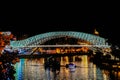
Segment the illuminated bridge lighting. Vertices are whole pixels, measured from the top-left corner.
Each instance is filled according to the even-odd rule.
[[[105,48],[106,47],[107,48],[111,46],[107,45],[32,45],[30,46],[15,46],[18,47],[97,47],[101,48],[104,47]]]
[[[17,47],[23,47],[30,46],[28,47],[32,46],[30,47],[35,46],[33,47],[37,46],[35,47],[40,46],[38,47],[42,46],[40,47],[44,46],[39,44],[43,44],[43,43],[52,39],[54,39],[64,37],[69,37],[77,39],[81,39],[89,42],[93,45],[98,46],[108,46],[109,48],[107,41],[106,43],[106,39],[99,36],[94,35],[86,33],[81,32],[69,31],[57,31],[55,32],[49,32],[37,35],[34,36],[23,40],[16,41],[12,41],[10,42],[10,46],[14,47],[12,48]],[[81,46],[79,45],[67,45],[70,46]],[[54,48],[56,46],[60,46],[60,45],[54,45]],[[61,45],[61,47],[62,46],[64,45]],[[65,46],[67,46],[66,44]],[[46,46],[47,48],[47,45]]]

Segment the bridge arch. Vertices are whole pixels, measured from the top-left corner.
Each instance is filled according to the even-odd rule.
[[[22,47],[34,45],[41,44],[45,42],[46,41],[57,38],[61,37],[65,37],[66,36],[78,39],[81,39],[89,42],[94,45],[108,45],[108,43],[107,43],[105,38],[102,38],[102,37],[87,33],[82,32],[70,31],[56,31],[54,32],[49,32],[41,34],[36,35],[23,40],[13,41],[10,42],[10,45],[13,47]]]

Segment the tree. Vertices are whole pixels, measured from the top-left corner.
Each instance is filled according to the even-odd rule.
[[[10,44],[10,40],[15,40],[15,36],[10,32],[0,32],[0,53],[4,47],[9,44]]]

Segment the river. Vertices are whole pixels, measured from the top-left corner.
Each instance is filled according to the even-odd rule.
[[[60,65],[63,65],[60,68],[60,73],[58,74],[56,74],[50,70],[45,70],[44,68],[44,64],[45,58],[28,59],[20,59],[20,62],[16,63],[14,66],[16,70],[16,72],[15,76],[16,80],[111,80],[109,74],[109,72],[105,70],[102,70],[94,64],[89,59],[89,57],[84,55],[85,56],[74,56],[70,57],[66,56],[64,57],[60,57]],[[69,69],[64,66],[70,62],[71,59],[73,63],[77,66],[74,71],[71,72]]]

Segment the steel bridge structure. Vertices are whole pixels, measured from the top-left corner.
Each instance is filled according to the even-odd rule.
[[[10,45],[13,47],[21,47],[34,46],[39,44],[39,45],[49,40],[62,37],[67,37],[65,36],[70,37],[78,39],[81,39],[89,42],[93,45],[107,45],[105,47],[109,46],[108,45],[108,42],[106,42],[106,39],[99,36],[98,36],[91,34],[81,32],[69,31],[57,31],[55,32],[49,32],[41,34],[36,35],[23,40],[13,41],[10,42]]]
[[[23,40],[12,41],[10,42],[10,46],[14,48],[17,48],[28,47],[26,48],[30,47],[34,48],[35,47],[79,47],[84,46],[91,47],[91,49],[96,50],[96,47],[100,49],[106,48],[110,48],[110,44],[109,46],[107,41],[106,43],[106,39],[102,37],[95,35],[87,33],[82,32],[70,31],[56,31],[54,32],[49,32],[36,35]],[[74,45],[43,45],[44,41],[45,42],[53,39],[60,38],[63,37],[69,37],[77,39],[81,39],[86,41],[90,43],[90,45],[78,45],[80,44]]]

